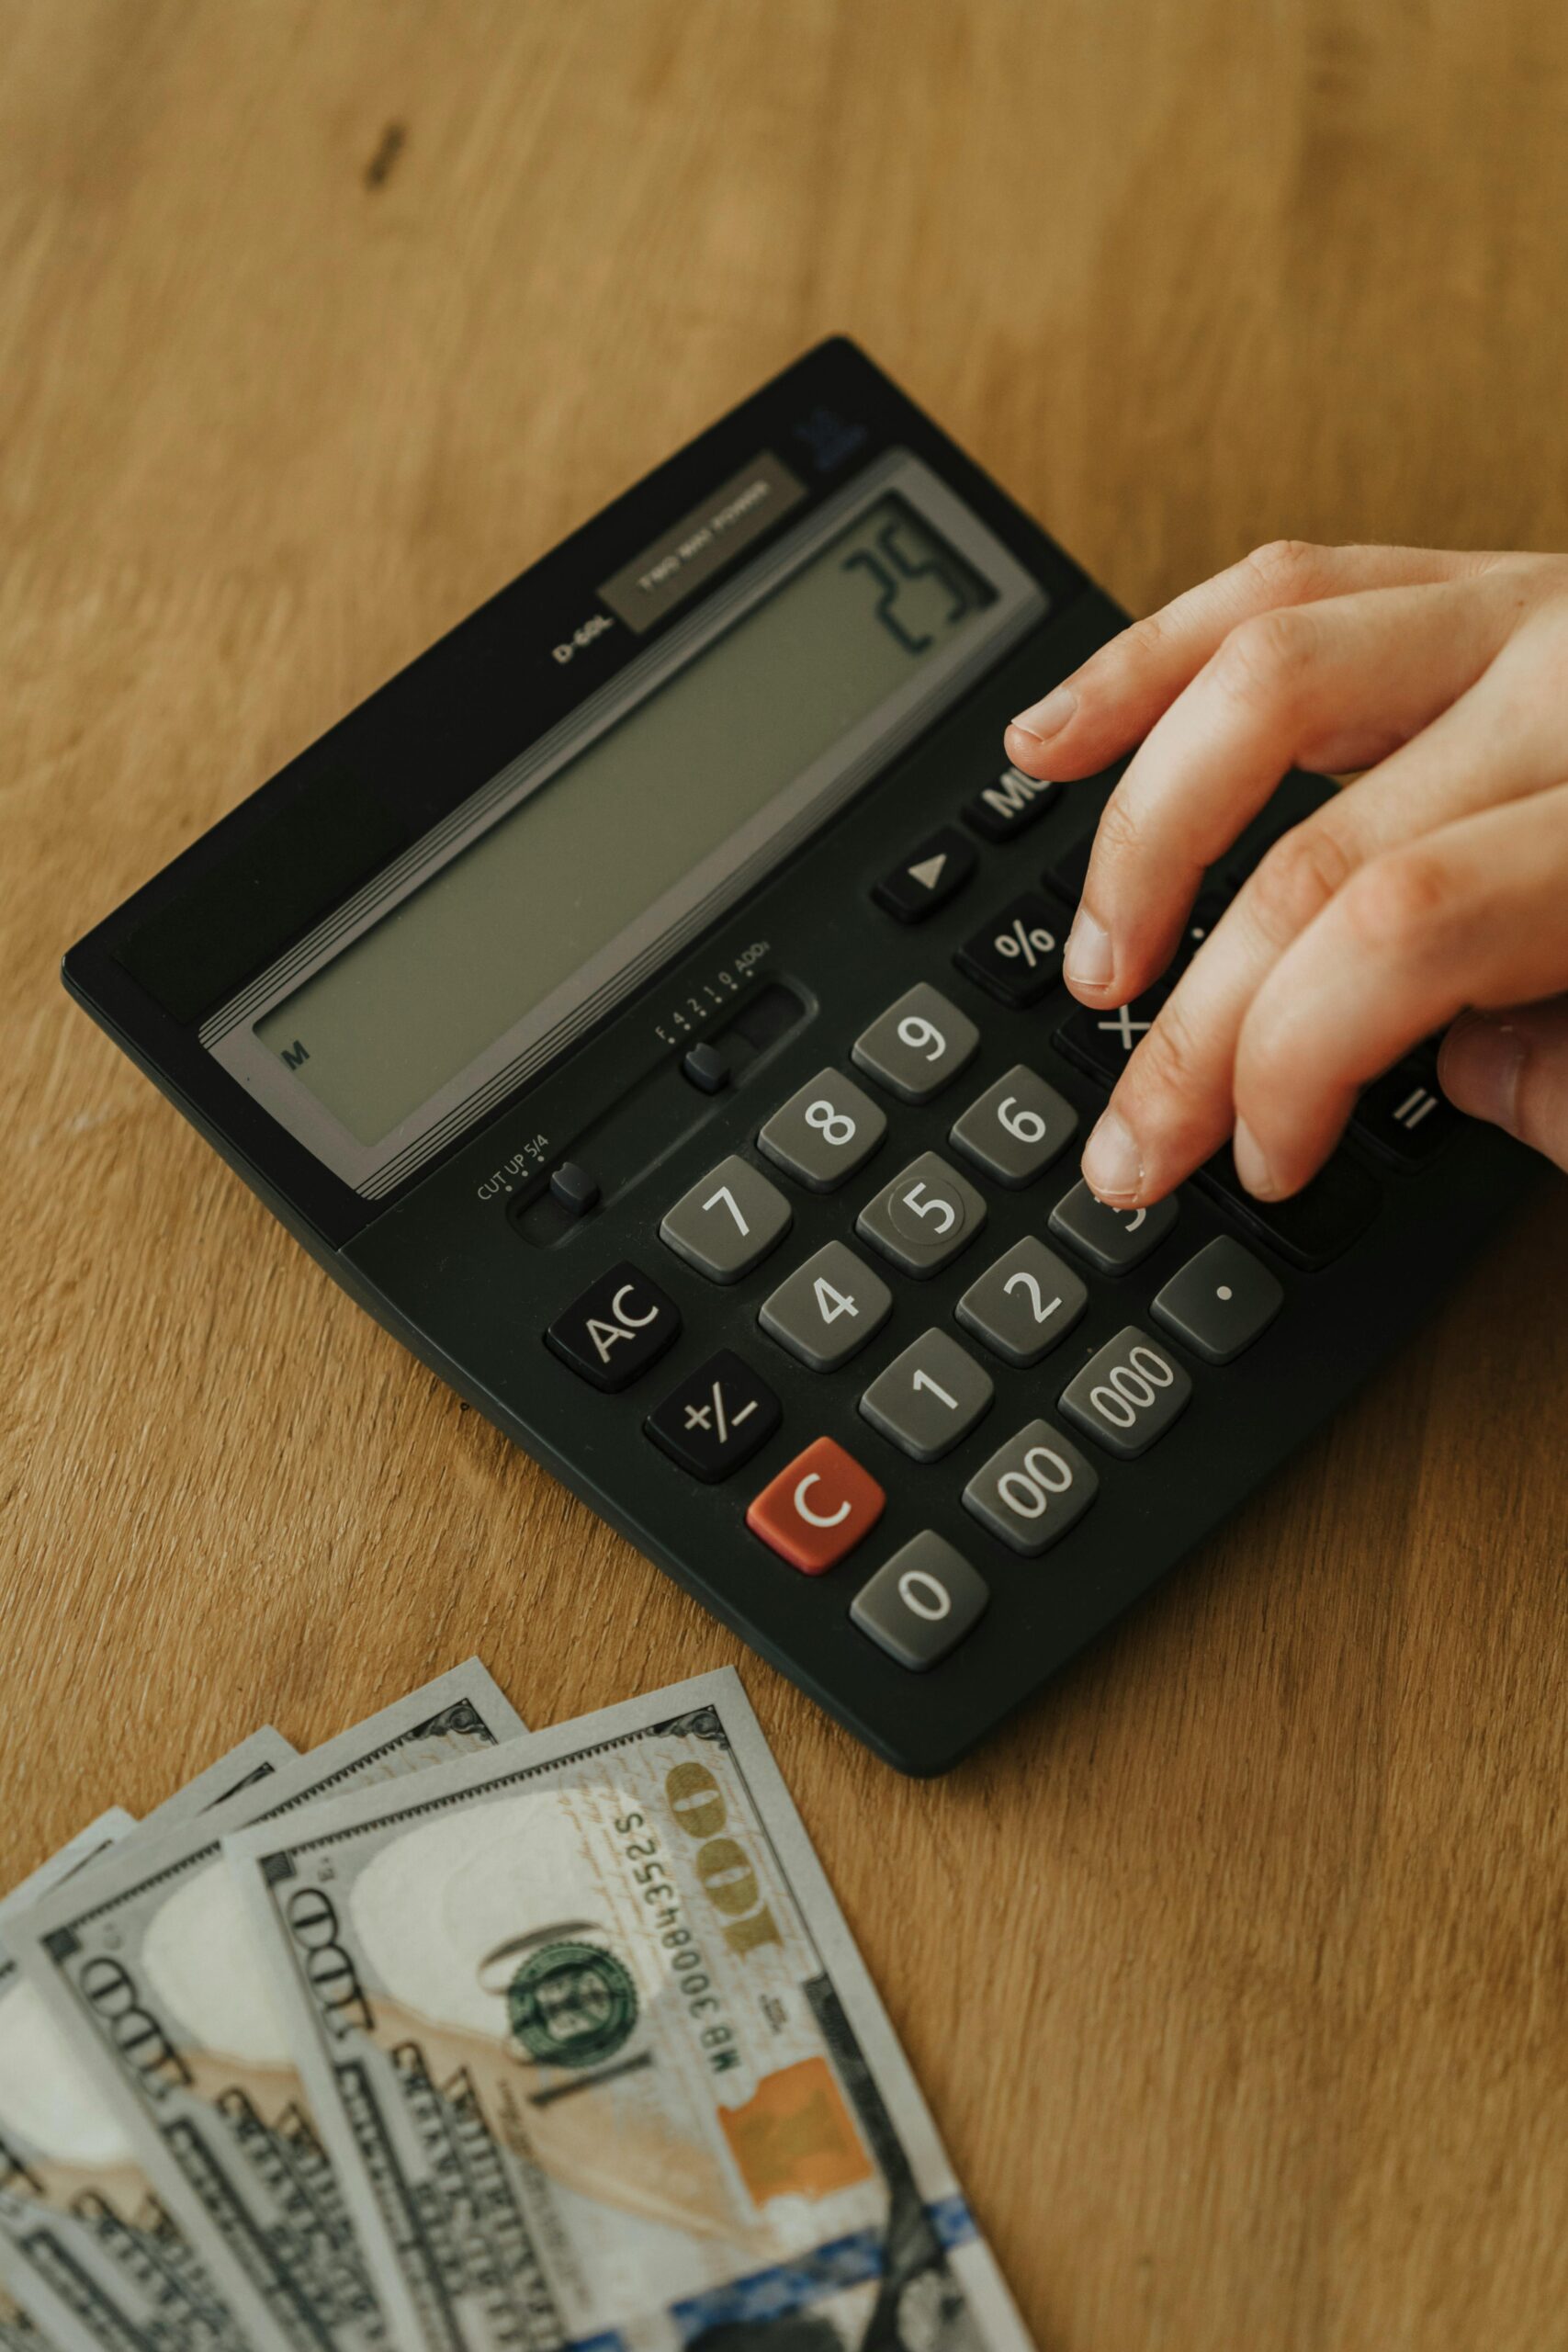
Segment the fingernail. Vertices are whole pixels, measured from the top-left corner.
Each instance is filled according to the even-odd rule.
[[[1063,684],[1054,689],[1039,702],[1016,716],[1010,722],[1010,728],[1043,744],[1061,731],[1074,714],[1077,706],[1077,695],[1071,685]]]
[[[1065,950],[1063,969],[1068,983],[1097,989],[1105,986],[1111,979],[1113,965],[1111,944],[1107,931],[1085,906],[1080,905],[1073,923]]]
[[[1449,1032],[1439,1051],[1439,1081],[1460,1109],[1517,1135],[1519,1081],[1526,1056],[1525,1041],[1512,1025],[1479,1019],[1458,1021]]]
[[[1271,1199],[1277,1196],[1280,1190],[1265,1156],[1255,1136],[1244,1122],[1237,1121],[1233,1138],[1233,1155],[1237,1174],[1245,1188],[1258,1199]]]
[[[1103,1200],[1121,1200],[1136,1194],[1143,1181],[1142,1157],[1135,1136],[1120,1114],[1110,1109],[1100,1118],[1089,1137],[1082,1158],[1083,1178],[1096,1196]]]

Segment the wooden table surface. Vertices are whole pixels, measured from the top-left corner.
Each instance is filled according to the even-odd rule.
[[[976,1759],[942,1784],[905,1784],[858,1748],[361,1317],[61,992],[60,950],[362,695],[671,447],[826,331],[852,331],[1134,609],[1279,533],[1540,547],[1567,545],[1568,17],[1558,0],[1122,1],[613,0],[433,7],[344,0],[0,0],[0,787],[6,1273],[0,1418],[6,1727],[0,1876],[13,1878],[111,1799],[142,1809],[261,1717],[307,1744],[477,1647],[536,1724],[736,1659],[1039,2345],[1091,2352],[1568,2344],[1568,1863],[1564,1845],[1564,1192],[1556,1184],[1438,1307],[1426,1333],[1193,1564]]]

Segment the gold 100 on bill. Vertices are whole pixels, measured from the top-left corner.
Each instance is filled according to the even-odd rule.
[[[444,2352],[679,2351],[702,2343],[898,2352],[1009,2352],[1027,2342],[736,1679],[728,1671],[226,1838],[257,1951],[273,1972],[279,2013],[395,2340]]]

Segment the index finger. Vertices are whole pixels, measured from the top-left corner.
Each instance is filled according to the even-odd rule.
[[[1488,570],[1500,560],[1494,553],[1374,546],[1319,547],[1288,538],[1268,544],[1120,633],[1037,703],[1017,715],[1003,733],[1007,757],[1027,775],[1067,781],[1095,774],[1138,743],[1240,621],[1269,611],[1370,588],[1428,584]]]

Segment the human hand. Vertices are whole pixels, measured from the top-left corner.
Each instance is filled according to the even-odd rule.
[[[1036,778],[1081,779],[1139,745],[1103,812],[1066,957],[1066,984],[1086,1006],[1115,1008],[1152,985],[1173,955],[1203,870],[1227,849],[1292,766],[1363,774],[1270,849],[1201,946],[1136,1048],[1084,1151],[1084,1176],[1097,1194],[1119,1206],[1156,1202],[1231,1136],[1240,1181],[1262,1200],[1299,1191],[1331,1152],[1362,1085],[1447,1023],[1438,1077],[1458,1109],[1496,1124],[1568,1168],[1568,557],[1279,543],[1266,547],[1122,633],[1006,729],[1008,758]]]

